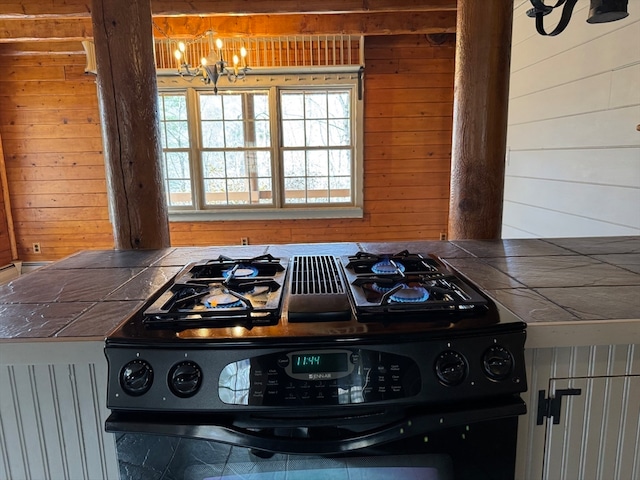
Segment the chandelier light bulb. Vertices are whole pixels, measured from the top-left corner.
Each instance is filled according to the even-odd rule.
[[[174,51],[174,55],[177,61],[178,60],[180,62],[182,58],[182,52],[178,49]]]
[[[178,44],[178,48],[180,52],[184,53],[186,49],[186,46],[184,42],[179,42]]]
[[[247,54],[247,51],[245,47],[243,45],[240,50],[240,54],[242,59],[242,66],[246,68],[247,66],[246,58]]]
[[[222,49],[223,45],[223,43],[221,39],[219,38],[217,39],[216,40],[216,46],[219,50]]]

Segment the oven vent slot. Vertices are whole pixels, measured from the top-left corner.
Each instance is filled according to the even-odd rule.
[[[334,258],[330,256],[299,256],[293,258],[292,287],[292,294],[337,294],[344,293],[344,286]]]
[[[292,260],[291,285],[288,313],[288,319],[293,322],[316,321],[325,321],[348,320],[350,316],[350,306],[344,283],[344,279],[335,258],[331,256],[295,256]]]

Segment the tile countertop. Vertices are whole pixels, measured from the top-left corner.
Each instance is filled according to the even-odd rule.
[[[444,258],[449,264],[463,273],[500,303],[528,323],[527,346],[531,348],[604,344],[640,344],[640,236],[613,237],[503,240],[467,240],[450,242],[471,255],[463,258]]]
[[[445,242],[373,242],[260,246],[182,247],[148,251],[83,251],[24,275],[0,287],[0,341],[71,340],[102,340],[126,318],[142,306],[149,295],[163,286],[187,263],[205,258],[215,258],[221,254],[233,257],[249,257],[267,253],[277,256],[308,255],[313,254],[346,255],[359,250],[386,253],[404,250],[436,254],[529,324],[527,346],[531,348],[618,343],[640,343],[640,236],[587,238],[496,240],[468,240]]]

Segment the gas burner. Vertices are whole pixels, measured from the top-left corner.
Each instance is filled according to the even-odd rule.
[[[405,250],[395,254],[376,254],[359,251],[354,255],[345,258],[346,262],[344,266],[347,270],[359,275],[396,275],[400,276],[411,273],[421,273],[425,274],[438,271],[437,263],[431,258],[426,258],[419,254],[414,254]]]
[[[386,259],[376,263],[371,267],[371,271],[376,274],[402,274],[405,270],[404,264],[388,259]]]
[[[404,284],[401,284],[398,289],[394,289],[393,293],[389,295],[389,299],[391,302],[402,303],[419,303],[428,300],[429,296],[429,292],[424,288],[420,286],[413,286],[411,287]]]
[[[287,263],[268,254],[257,256],[258,257],[235,259],[220,255],[217,259],[209,260],[204,260],[187,266],[176,278],[176,283],[209,283],[212,281],[221,281],[226,279],[230,281],[251,278],[274,278],[284,274]]]
[[[236,278],[243,278],[254,277],[258,275],[259,271],[255,266],[250,265],[236,264],[234,267],[224,271],[222,273],[225,278],[235,277]]]
[[[231,308],[241,306],[242,302],[237,297],[232,294],[221,289],[216,289],[210,292],[212,293],[203,299],[202,304],[207,308],[211,309],[222,308]]]

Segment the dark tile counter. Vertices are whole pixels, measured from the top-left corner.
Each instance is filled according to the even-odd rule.
[[[181,266],[166,266],[156,265],[158,261],[172,253],[174,249],[142,251],[86,251],[78,253],[29,273],[22,275],[8,284],[0,286],[0,340],[73,339],[93,340],[103,339],[126,318],[142,306],[147,298],[164,285],[180,270]]]
[[[83,251],[23,276],[0,288],[0,341],[48,339],[55,340],[102,340],[125,319],[143,306],[146,299],[165,285],[188,263],[221,255],[247,258],[264,254],[280,257],[299,255],[349,255],[361,250],[379,253],[398,252],[406,249],[439,256],[529,324],[529,344],[537,346],[560,341],[620,341],[640,343],[640,237],[603,237],[595,238],[489,240],[389,242],[355,242],[312,244],[188,247],[143,251]],[[592,332],[577,336],[577,332]]]
[[[499,302],[511,310],[528,324],[528,346],[552,346],[612,343],[640,343],[640,236],[628,237],[616,237],[480,241],[476,240],[454,241],[455,245],[469,253],[472,258],[448,258],[446,262],[462,272]]]

